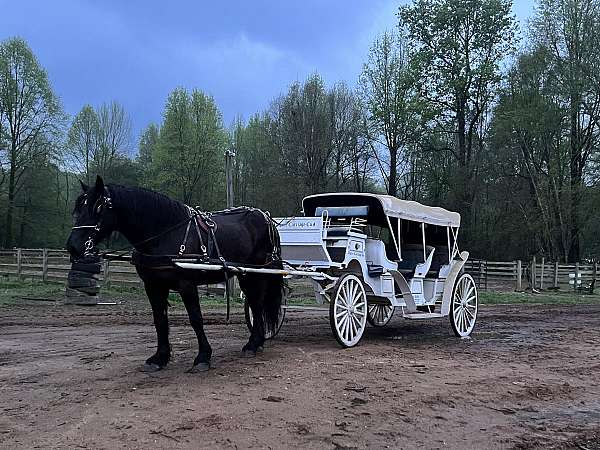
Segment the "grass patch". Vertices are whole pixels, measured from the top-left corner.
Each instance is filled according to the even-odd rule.
[[[0,280],[0,305],[9,305],[16,304],[22,301],[22,297],[43,298],[52,299],[64,297],[65,287],[63,283],[45,283],[31,279],[21,280],[14,278],[2,277]]]
[[[536,294],[531,293],[505,292],[484,292],[479,292],[479,299],[481,304],[589,304],[600,303],[600,295],[587,295],[577,294],[573,292],[544,292]]]
[[[527,293],[482,291],[480,295],[480,303],[485,305],[502,304],[600,304],[600,295],[584,295],[571,292],[544,292],[537,294]],[[61,282],[44,282],[29,278],[20,280],[15,277],[0,277],[0,305],[13,305],[23,302],[25,297],[62,300],[65,293],[65,284]],[[100,294],[103,300],[108,301],[131,300],[146,301],[146,295],[143,288],[136,286],[121,286],[113,285],[109,287],[103,287]],[[314,298],[301,291],[292,293],[287,299],[288,305],[305,305],[316,306]],[[217,307],[225,307],[226,303],[224,298],[217,295],[211,296],[201,295],[200,299],[202,306]],[[233,308],[238,309],[244,305],[239,296],[239,290],[234,294],[231,298],[231,304]],[[170,304],[182,304],[181,299],[178,293],[170,292],[169,297]]]

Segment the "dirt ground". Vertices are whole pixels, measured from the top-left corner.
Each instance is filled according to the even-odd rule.
[[[248,335],[239,312],[228,325],[219,311],[206,313],[208,337],[213,346],[213,369],[203,374],[186,374],[196,353],[195,337],[180,304],[172,310],[173,361],[166,370],[150,375],[137,370],[154,349],[154,331],[148,306],[142,301],[113,306],[79,307],[32,301],[0,308],[0,448],[265,448],[553,448],[600,449],[600,305],[530,306],[482,306],[477,330],[470,340],[453,338],[447,321],[410,322],[397,317],[384,329],[368,329],[359,347],[342,351],[332,336],[326,315],[316,312],[288,313],[281,333],[256,359],[244,359],[239,352]]]

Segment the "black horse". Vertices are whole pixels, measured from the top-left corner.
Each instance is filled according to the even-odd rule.
[[[74,261],[85,261],[85,257],[97,254],[96,245],[115,231],[121,233],[134,247],[132,262],[143,282],[152,308],[158,343],[156,353],[146,360],[143,370],[154,371],[164,368],[169,362],[171,353],[167,312],[169,290],[176,291],[181,296],[198,340],[199,352],[193,363],[192,372],[209,370],[212,350],[204,332],[197,285],[221,282],[232,275],[223,270],[218,272],[180,269],[173,264],[172,258],[194,258],[205,261],[274,268],[281,268],[279,236],[277,230],[268,216],[258,209],[237,208],[207,215],[198,213],[187,205],[146,189],[105,184],[99,176],[94,186],[89,187],[82,183],[83,192],[77,199],[74,211],[75,223],[66,245]],[[238,276],[239,284],[251,308],[254,319],[249,342],[241,349],[246,356],[253,356],[263,348],[266,330],[275,330],[282,300],[283,276],[252,273]]]

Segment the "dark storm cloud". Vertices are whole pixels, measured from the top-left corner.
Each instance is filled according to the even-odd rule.
[[[237,114],[246,117],[267,107],[271,99],[284,91],[291,82],[304,79],[317,70],[329,84],[339,80],[355,83],[372,39],[383,30],[395,26],[398,1],[383,0],[279,1],[184,2],[116,1],[22,1],[0,1],[0,39],[17,35],[26,39],[48,72],[56,92],[61,98],[67,112],[74,115],[86,102],[94,105],[113,100],[120,101],[131,115],[136,133],[151,121],[158,122],[167,95],[175,87],[199,88],[214,96],[228,125]],[[516,6],[516,11],[530,9],[532,3],[528,0]]]

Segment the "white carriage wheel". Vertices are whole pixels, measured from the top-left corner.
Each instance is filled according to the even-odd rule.
[[[285,305],[287,304],[287,300],[284,295],[282,299],[282,304],[280,308],[279,318],[275,330],[271,331],[265,331],[265,339],[268,340],[273,339],[277,335],[281,328],[283,324],[285,317],[285,311],[286,313]],[[244,307],[245,319],[247,327],[250,332],[252,331],[253,321],[253,314],[248,302],[244,295],[240,296],[244,299]]]
[[[337,341],[344,347],[354,347],[360,340],[366,327],[367,311],[367,303],[365,290],[361,279],[355,275],[351,274],[347,274],[339,278],[334,295],[330,302],[330,323],[332,331]]]
[[[463,337],[469,336],[474,329],[477,317],[478,307],[478,299],[477,288],[474,280],[471,275],[464,273],[455,283],[450,310],[450,320],[453,331],[456,336]]]
[[[388,304],[380,304],[376,303],[374,304],[370,304],[368,308],[368,315],[367,319],[369,323],[373,326],[377,327],[381,327],[387,325],[391,319],[393,315],[394,311],[394,307]]]

